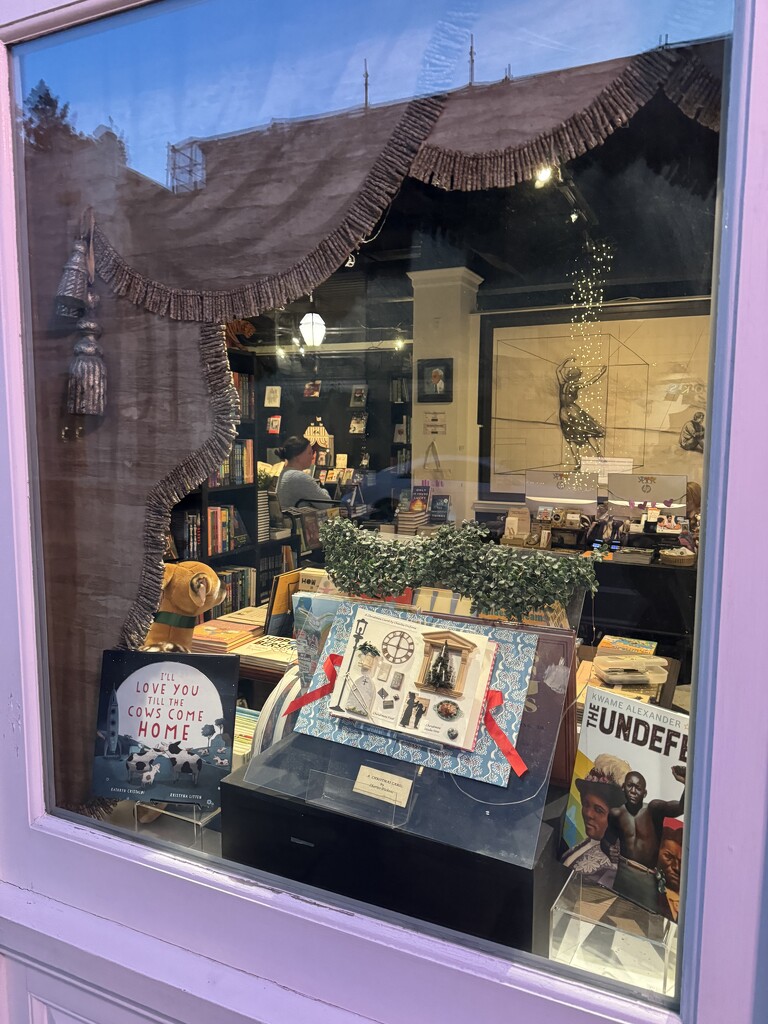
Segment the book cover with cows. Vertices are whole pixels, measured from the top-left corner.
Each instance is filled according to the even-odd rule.
[[[216,810],[220,806],[219,781],[232,770],[232,740],[240,659],[234,655],[203,655],[110,650],[103,653],[92,779],[93,795],[121,800],[156,801],[197,804],[204,811]]]

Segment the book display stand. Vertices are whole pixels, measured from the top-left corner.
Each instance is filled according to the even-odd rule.
[[[677,925],[663,917],[652,913],[625,900],[608,889],[585,881],[575,871],[568,880],[552,906],[549,955],[552,960],[575,967],[667,996],[674,996],[676,967]]]
[[[148,802],[134,802],[133,807],[133,820],[134,832],[139,833],[152,821],[161,816],[188,824],[191,828],[191,841],[186,845],[192,849],[203,850],[203,831],[219,815],[219,809],[207,810],[194,803],[167,803],[152,801]],[[181,839],[174,835],[174,843],[180,843]],[[142,821],[142,812],[146,814],[147,820]]]
[[[267,871],[498,942],[546,955],[549,947],[549,911],[568,874],[556,861],[556,833],[543,819],[547,788],[574,652],[574,633],[566,630],[531,629],[538,635],[538,648],[516,746],[528,769],[505,788],[400,761],[295,731],[251,760],[248,765],[222,780],[222,853],[227,859]]]
[[[340,812],[346,815],[394,828],[407,826],[416,799],[414,784],[419,771],[418,767],[402,762],[393,764],[392,758],[363,757],[353,778],[350,774],[348,761],[331,758],[328,771],[310,770],[305,799],[308,804]]]

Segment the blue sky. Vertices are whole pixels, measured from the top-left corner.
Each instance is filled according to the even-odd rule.
[[[146,7],[15,47],[17,91],[22,98],[43,78],[63,102],[69,102],[78,129],[88,133],[111,119],[126,138],[131,166],[164,184],[167,143],[263,125],[272,119],[313,115],[360,104],[363,97],[363,60],[368,60],[371,102],[381,102],[467,84],[469,37],[474,34],[476,82],[501,79],[509,64],[514,77],[603,60],[652,48],[665,35],[673,42],[705,38],[730,32],[733,0],[475,0],[292,0],[291,4],[249,0],[166,0]]]

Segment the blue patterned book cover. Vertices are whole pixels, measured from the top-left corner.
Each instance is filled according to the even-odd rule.
[[[334,691],[303,707],[298,716],[296,731],[498,786],[508,785],[511,766],[481,719],[473,750],[454,749],[440,742],[405,735],[350,717],[341,717],[339,708],[346,710],[350,695],[341,693],[347,665],[354,664],[347,686],[354,685],[358,676],[371,676],[372,687],[357,681],[357,697],[370,697],[372,707],[392,703],[404,717],[408,700],[429,705],[422,713],[426,724],[429,710],[447,713],[449,704],[461,704],[456,692],[461,670],[461,651],[446,634],[477,635],[479,645],[496,644],[496,654],[488,689],[501,691],[502,703],[492,715],[503,733],[514,744],[518,735],[538,639],[535,634],[476,622],[457,622],[386,606],[377,606],[374,614],[392,619],[392,629],[374,651],[363,651],[367,643],[360,631],[360,613],[364,617],[370,606],[354,602],[340,603],[315,672],[310,691],[329,684],[323,664],[333,654],[342,670]],[[430,650],[434,637],[419,629],[410,630],[408,625],[432,627],[440,642]],[[369,666],[357,665],[361,652],[374,662]]]

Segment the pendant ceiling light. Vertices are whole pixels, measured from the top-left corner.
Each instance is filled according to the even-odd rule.
[[[307,347],[317,347],[321,346],[325,337],[326,329],[325,323],[322,317],[316,312],[309,312],[304,315],[300,321],[299,328],[302,337]]]

